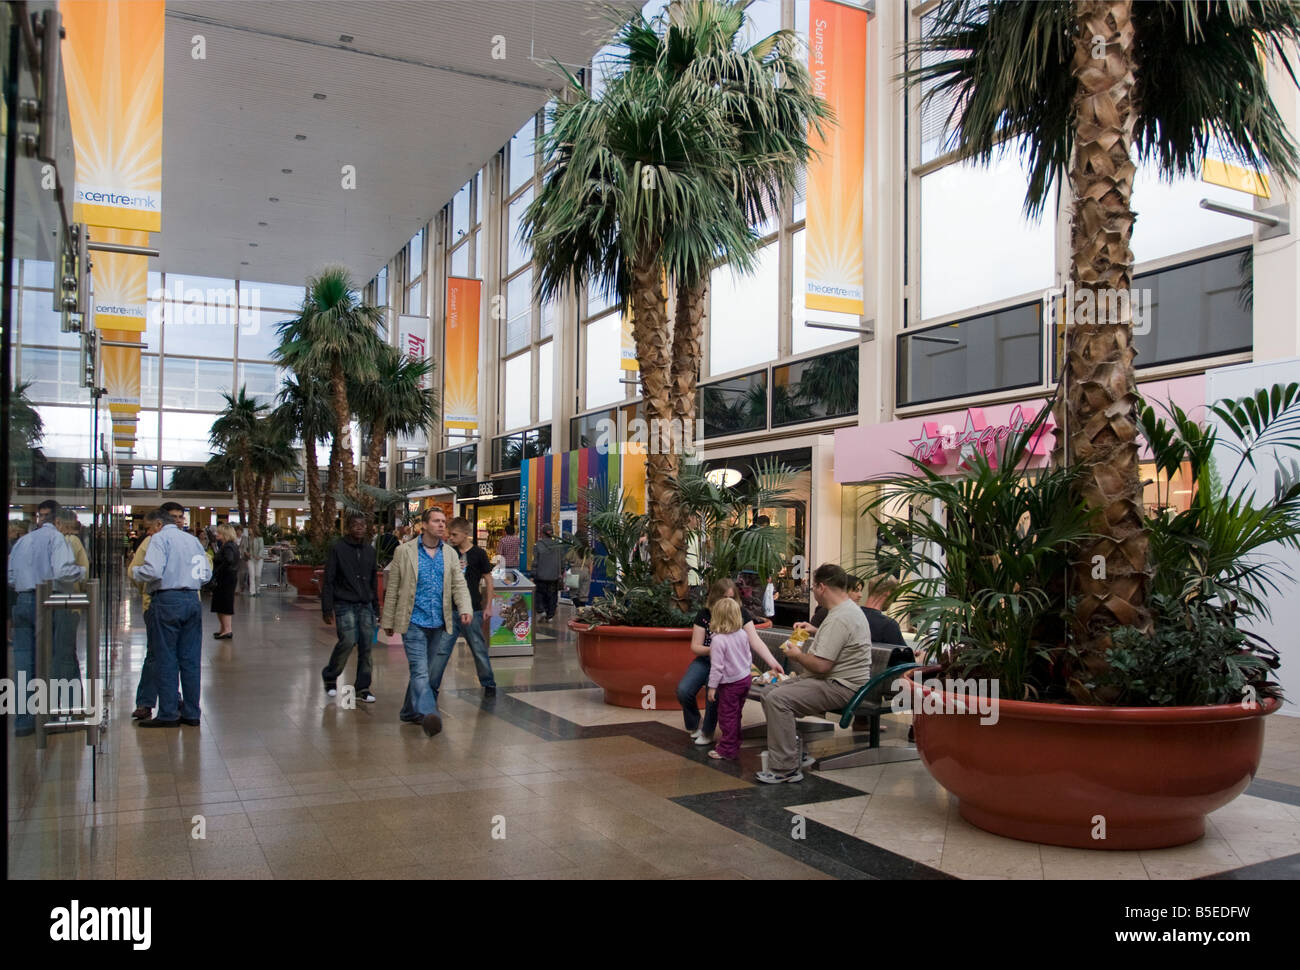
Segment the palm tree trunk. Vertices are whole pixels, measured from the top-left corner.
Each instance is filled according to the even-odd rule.
[[[357,499],[356,474],[350,436],[350,427],[351,413],[347,398],[345,377],[341,363],[335,361],[331,371],[331,394],[336,420],[336,440],[339,445],[341,483],[344,494],[353,500]]]
[[[673,396],[671,390],[671,347],[667,324],[666,298],[662,290],[660,266],[655,258],[643,258],[632,269],[633,333],[636,345],[647,418],[652,428],[661,427],[673,418]],[[660,448],[652,432],[647,455],[647,501],[649,549],[655,580],[671,582],[677,599],[684,605],[689,598],[685,544],[681,534],[682,516],[672,482],[678,470],[678,456],[669,449]]]
[[[318,463],[315,440],[307,436],[304,442],[304,460],[306,479],[306,487],[311,518],[308,533],[314,541],[318,541],[323,534],[323,514],[318,475]]]
[[[337,501],[335,496],[339,488],[340,446],[337,430],[331,437],[331,447],[324,504],[322,528],[323,534],[330,533],[336,530],[337,522]]]
[[[381,420],[375,422],[371,428],[371,435],[363,478],[365,483],[373,488],[378,487],[380,463],[387,443],[386,422]],[[361,497],[362,507],[367,514],[374,512],[375,498],[371,493],[363,493]],[[389,482],[391,489],[393,483]]]
[[[269,509],[269,503],[275,477],[274,475],[266,475],[262,485],[259,498],[257,517],[254,535],[261,535]]]
[[[1109,298],[1131,289],[1133,256],[1129,247],[1133,222],[1131,191],[1136,168],[1131,159],[1135,118],[1135,45],[1131,0],[1077,0],[1074,60],[1076,133],[1070,176],[1075,198],[1071,228],[1073,304],[1091,290],[1097,312],[1086,315],[1067,306],[1066,365],[1062,378],[1064,393],[1057,408],[1058,444],[1068,462],[1082,467],[1081,497],[1092,513],[1092,530],[1100,537],[1081,548],[1072,570],[1072,586],[1078,598],[1077,615],[1086,681],[1106,669],[1112,628],[1125,624],[1149,630],[1152,620],[1146,606],[1150,576],[1139,469],[1139,437],[1133,355],[1131,301]],[[1079,684],[1074,693],[1079,699],[1107,700]],[[1099,38],[1105,39],[1105,58],[1092,57]]]
[[[692,449],[698,446],[695,435],[697,391],[701,362],[701,345],[704,325],[703,321],[708,289],[709,278],[706,273],[694,286],[679,285],[676,296],[675,315],[671,356],[671,383],[674,429],[679,429],[684,443],[689,442]],[[676,504],[675,542],[683,551],[684,578],[690,577],[685,565],[685,553],[688,543],[688,532],[685,510]],[[678,598],[684,602],[689,589],[684,582]]]

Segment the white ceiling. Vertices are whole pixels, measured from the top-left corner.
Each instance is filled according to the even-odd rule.
[[[364,283],[539,109],[562,78],[552,60],[575,66],[586,62],[614,31],[608,4],[594,0],[213,0],[196,2],[167,3],[163,157],[163,229],[153,240],[162,253],[150,269],[298,284],[325,264],[343,263]],[[356,189],[342,188],[344,165],[356,166]],[[206,59],[192,58],[195,35],[205,38]],[[495,35],[505,37],[505,59],[492,58]]]

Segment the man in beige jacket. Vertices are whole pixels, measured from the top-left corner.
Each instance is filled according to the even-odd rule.
[[[398,717],[405,722],[421,724],[426,734],[431,737],[442,731],[442,721],[437,709],[437,689],[431,686],[429,674],[436,660],[450,654],[455,644],[454,630],[456,617],[466,626],[472,621],[472,601],[456,551],[443,542],[446,532],[446,515],[440,508],[429,508],[422,513],[420,538],[399,546],[390,565],[381,622],[386,635],[401,634],[408,660],[409,682],[404,705]]]

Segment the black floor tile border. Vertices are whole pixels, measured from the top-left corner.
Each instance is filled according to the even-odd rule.
[[[1249,865],[1236,869],[1199,878],[1198,881],[1268,880],[1300,880],[1300,853]]]
[[[707,818],[838,879],[956,879],[946,873],[810,819],[805,819],[805,839],[792,839],[793,816],[786,806],[822,803],[871,794],[807,772],[802,783],[761,785],[669,799]],[[733,777],[751,779],[760,766],[758,748],[742,748],[740,762],[719,762],[707,757],[706,748],[686,743],[682,730],[654,720],[605,725],[583,726],[509,695],[546,690],[592,689],[597,686],[586,681],[547,685],[520,685],[501,689],[495,698],[484,698],[480,689],[458,689],[450,692],[468,701],[478,700],[480,708],[546,741],[628,736]],[[1252,879],[1300,879],[1300,853],[1198,878],[1213,880]],[[1300,806],[1300,787],[1257,778],[1243,794]]]

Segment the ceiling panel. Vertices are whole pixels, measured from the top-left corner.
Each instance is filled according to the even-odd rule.
[[[156,269],[296,283],[328,263],[346,264],[363,283],[414,234],[545,101],[561,80],[550,59],[573,65],[584,63],[614,30],[607,4],[590,0],[382,0],[345,3],[310,0],[227,0],[223,2],[170,2],[167,11],[163,168],[164,216]],[[356,189],[342,187],[344,165],[356,166]],[[505,58],[492,58],[495,36],[505,36]],[[192,58],[194,37],[202,35],[206,58]]]

